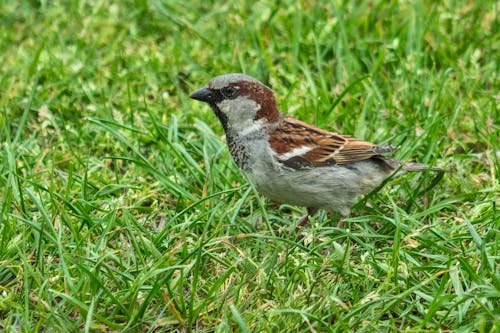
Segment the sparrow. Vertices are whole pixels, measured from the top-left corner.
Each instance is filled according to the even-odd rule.
[[[297,226],[296,231],[308,222],[310,216],[320,209],[340,215],[340,227],[344,217],[349,215],[351,207],[357,202],[359,196],[370,192],[380,185],[383,181],[394,173],[398,175],[414,171],[443,171],[439,168],[429,168],[426,164],[404,162],[384,156],[397,148],[389,145],[378,145],[347,135],[330,132],[280,113],[273,90],[256,79],[244,74],[234,73],[215,77],[204,86],[190,95],[192,99],[208,103],[222,125],[229,150],[236,164],[248,177],[259,193],[274,201],[307,208],[307,213]]]

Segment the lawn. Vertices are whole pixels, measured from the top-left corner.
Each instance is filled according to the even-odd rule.
[[[96,1],[0,1],[0,332],[189,332],[307,332],[500,332],[500,4],[495,1],[266,1],[182,1],[178,0]],[[225,145],[222,128],[208,106],[189,99],[188,95],[218,74],[243,71],[274,88],[281,111],[329,130],[351,134],[372,142],[400,146],[394,157],[407,161],[417,161],[448,169],[441,180],[431,173],[413,174],[389,180],[385,187],[361,199],[341,229],[336,227],[338,217],[320,212],[299,234],[293,230],[305,208],[276,204],[260,196],[234,164]]]

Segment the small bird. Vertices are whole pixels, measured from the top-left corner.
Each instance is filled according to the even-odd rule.
[[[340,214],[339,227],[344,217],[350,215],[350,209],[357,201],[359,196],[370,192],[395,172],[399,174],[412,171],[443,171],[438,168],[429,168],[426,164],[412,163],[404,164],[400,161],[384,156],[397,148],[393,146],[376,145],[351,136],[330,132],[280,113],[273,91],[255,78],[239,73],[234,73],[215,77],[203,87],[191,94],[189,98],[208,103],[221,123],[226,135],[226,141],[231,154],[238,167],[246,173],[258,192],[276,202],[306,207],[307,213],[297,226],[296,230],[308,223],[309,217],[319,209]]]

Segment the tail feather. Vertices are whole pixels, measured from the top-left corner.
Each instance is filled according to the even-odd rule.
[[[428,165],[420,163],[407,163],[402,166],[402,171],[405,172],[423,172],[427,171],[440,172],[445,172],[445,170],[441,168],[437,167],[429,167]]]
[[[401,168],[401,173],[403,174],[409,172],[424,172],[429,171],[436,172],[436,174],[431,181],[429,185],[422,190],[419,191],[420,194],[428,191],[438,184],[445,174],[447,170],[437,167],[429,167],[428,165],[420,163],[406,163]]]
[[[413,163],[415,162],[403,163],[402,161],[394,159],[380,155],[374,157],[374,159],[381,161],[389,170],[393,171],[397,171],[396,174],[398,176],[405,174],[409,172],[423,172],[430,171],[434,172],[443,173],[447,172],[447,170],[437,167],[429,167],[428,165],[421,163]]]

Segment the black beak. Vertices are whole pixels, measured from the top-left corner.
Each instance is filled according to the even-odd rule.
[[[191,94],[189,97],[196,100],[209,103],[213,101],[214,99],[214,95],[212,91],[206,87],[204,87],[200,89]]]

